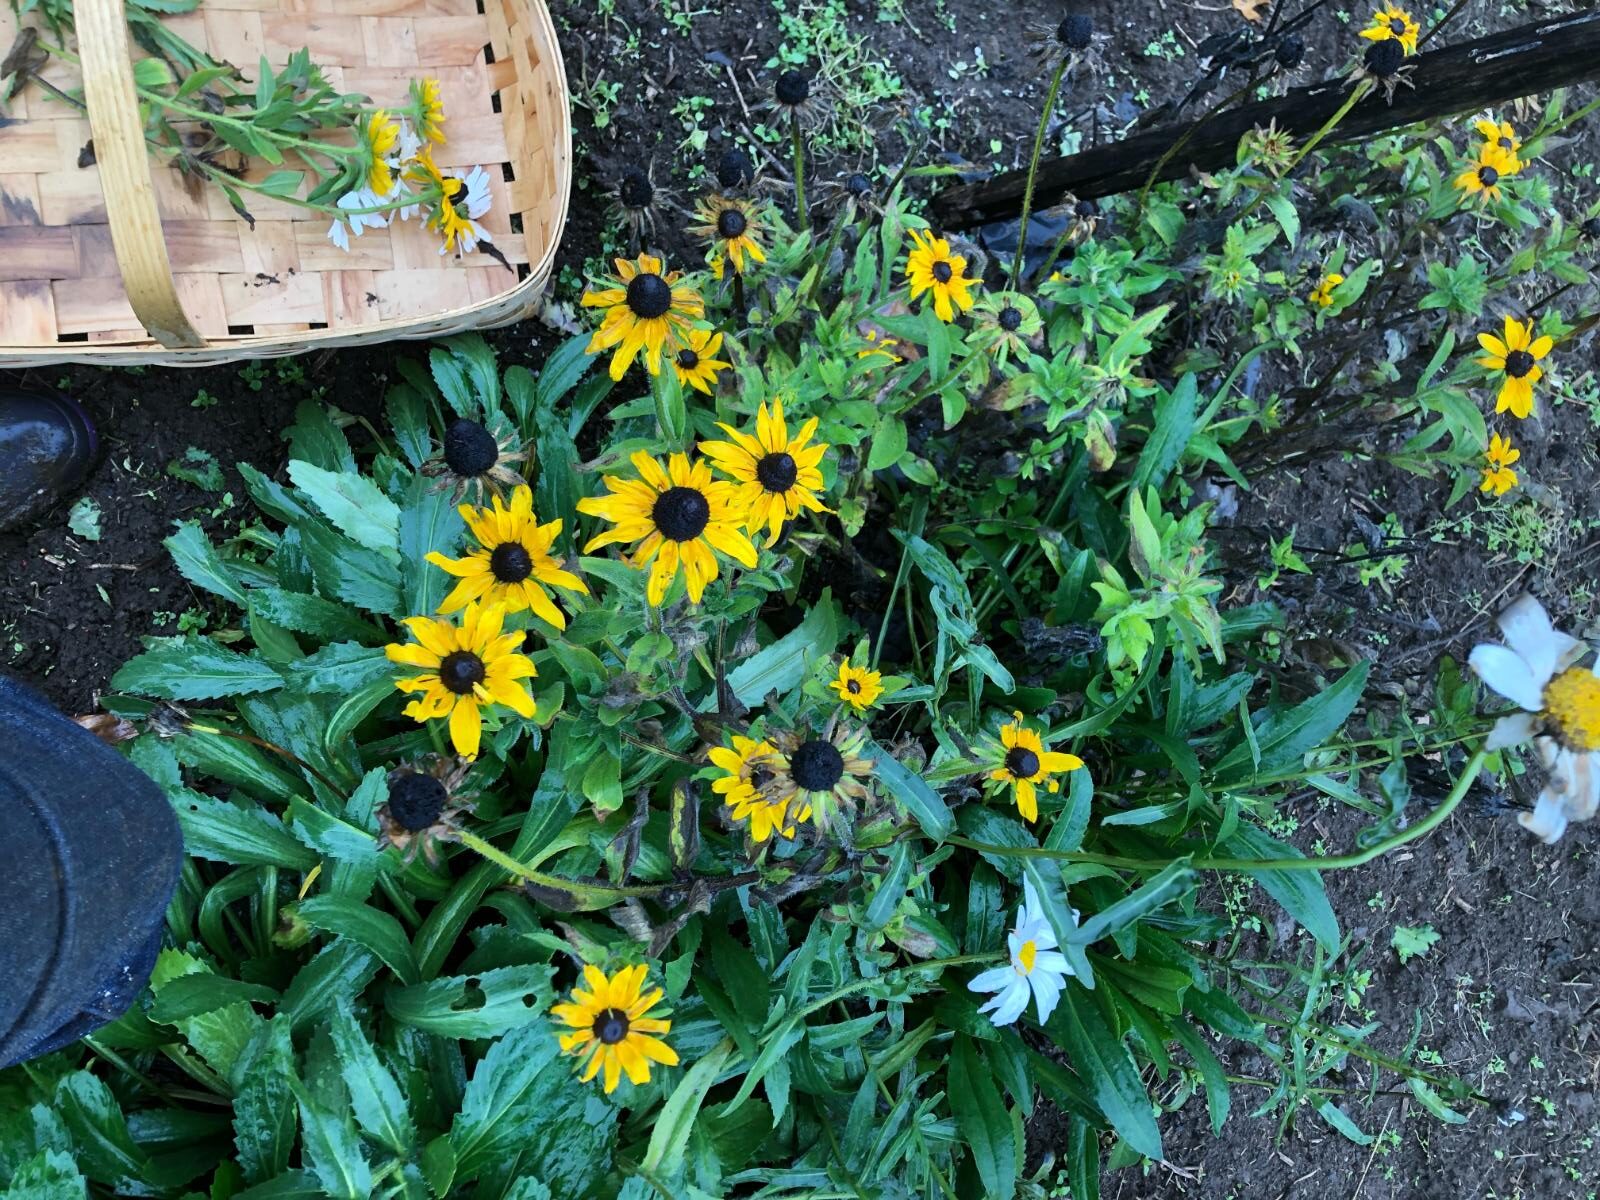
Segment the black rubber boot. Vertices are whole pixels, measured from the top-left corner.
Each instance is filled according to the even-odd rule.
[[[81,485],[94,464],[98,450],[98,438],[90,418],[76,402],[57,394],[20,391],[0,386],[0,533],[34,520]]]
[[[182,842],[175,817],[163,790],[123,756],[21,686],[0,676],[0,949],[0,1069],[61,1047],[126,1012],[146,982],[160,947],[164,915],[176,886],[182,861]]]

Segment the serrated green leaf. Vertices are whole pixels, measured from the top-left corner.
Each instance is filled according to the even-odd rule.
[[[246,605],[246,590],[218,554],[198,522],[181,522],[175,533],[162,541],[180,574],[195,586],[222,596],[240,608]]]
[[[1015,1194],[1017,1166],[1021,1151],[1013,1136],[1014,1126],[990,1071],[970,1038],[957,1033],[952,1043],[948,1069],[948,1096],[957,1127],[973,1159],[987,1196],[1008,1200]]]
[[[399,921],[390,914],[345,897],[333,895],[322,895],[309,898],[299,904],[299,916],[309,925],[346,938],[368,949],[390,967],[403,983],[416,983],[420,976],[410,944]]]
[[[387,1010],[400,1022],[443,1036],[462,1038],[492,1037],[543,1019],[553,1000],[551,981],[553,967],[505,967],[475,975],[440,978],[420,985],[388,989],[384,997]]]
[[[359,545],[391,555],[398,553],[399,508],[371,479],[354,472],[334,472],[303,461],[291,460],[286,469],[292,482],[339,531]]]
[[[378,1057],[371,1043],[355,1018],[348,1003],[342,1001],[335,1008],[329,1031],[338,1054],[341,1074],[349,1091],[351,1105],[358,1124],[369,1135],[399,1155],[409,1154],[416,1138],[416,1131],[404,1098],[393,1075]]]
[[[147,651],[124,664],[111,679],[110,689],[178,701],[211,699],[270,691],[284,686],[284,678],[268,663],[224,648],[211,641],[191,634],[185,637],[147,639]]]

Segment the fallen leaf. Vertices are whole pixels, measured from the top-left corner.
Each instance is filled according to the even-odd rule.
[[[1264,16],[1262,9],[1266,6],[1267,0],[1231,0],[1232,7],[1248,21],[1253,23],[1260,24]]]

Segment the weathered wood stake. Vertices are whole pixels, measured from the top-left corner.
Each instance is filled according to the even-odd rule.
[[[1600,11],[1591,11],[1554,18],[1416,56],[1411,88],[1399,87],[1390,106],[1377,92],[1354,107],[1327,140],[1353,141],[1383,130],[1480,109],[1521,97],[1600,78]],[[1239,140],[1252,129],[1275,120],[1279,129],[1302,138],[1320,129],[1348,97],[1351,79],[1344,77],[1288,91],[1284,96],[1238,107],[1039,164],[1034,208],[1049,207],[1069,193],[1082,200],[1138,189],[1173,145],[1187,135],[1187,142],[1159,168],[1157,180],[1183,177],[1193,169],[1212,170],[1234,164]],[[933,199],[932,210],[938,223],[947,228],[965,228],[1018,215],[1027,173],[1019,169],[986,181],[948,188]]]

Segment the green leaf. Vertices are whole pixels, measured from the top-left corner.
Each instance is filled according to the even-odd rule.
[[[873,431],[867,465],[868,471],[879,471],[894,466],[906,452],[908,445],[908,436],[904,421],[899,417],[887,412],[881,412]]]
[[[800,683],[811,661],[832,653],[837,643],[837,608],[828,588],[822,595],[800,625],[770,645],[757,652],[728,674],[728,684],[737,698],[748,706],[759,705],[769,693],[785,694]]]
[[[534,404],[537,411],[552,412],[556,403],[575,387],[595,360],[587,351],[589,334],[581,334],[562,343],[545,361],[540,371],[535,385]]]
[[[864,933],[875,933],[885,927],[893,917],[906,893],[912,869],[912,843],[903,839],[892,848],[886,870],[879,876],[859,925]]]
[[[1144,917],[1166,906],[1185,894],[1194,886],[1195,873],[1184,860],[1169,865],[1141,886],[1094,915],[1077,927],[1068,941],[1072,944],[1084,946],[1090,945],[1104,937],[1111,936]]]
[[[328,471],[339,472],[355,472],[356,463],[345,435],[334,423],[327,408],[319,402],[308,399],[300,402],[295,411],[295,422],[286,432],[289,442],[289,458],[301,460]]]
[[[1396,926],[1392,936],[1391,946],[1397,952],[1402,966],[1406,965],[1414,958],[1424,958],[1441,936],[1431,925],[1425,924],[1419,927]]]
[[[72,1137],[76,1164],[90,1179],[119,1191],[121,1182],[138,1183],[143,1177],[150,1161],[134,1142],[121,1109],[107,1085],[87,1070],[76,1070],[62,1077],[53,1091],[52,1108]]]
[[[1373,1136],[1365,1133],[1355,1123],[1341,1108],[1330,1099],[1325,1099],[1316,1105],[1316,1111],[1329,1125],[1349,1140],[1359,1145],[1366,1146],[1372,1145],[1375,1140]]]
[[[274,1003],[280,996],[272,988],[218,975],[198,966],[195,972],[172,977],[158,988],[152,988],[154,999],[147,1012],[150,1020],[164,1024],[176,1024],[189,1018],[200,1016],[237,1003],[251,1002]]]
[[[328,596],[386,616],[404,616],[399,611],[402,595],[398,555],[391,557],[369,548],[360,546],[334,531],[332,527],[313,519],[297,525],[318,589]]]
[[[52,1149],[43,1149],[21,1162],[12,1175],[8,1188],[0,1193],[6,1200],[87,1200],[87,1185],[71,1155]]]
[[[1068,1054],[1069,1061],[1090,1090],[1102,1113],[1128,1145],[1140,1154],[1155,1161],[1162,1158],[1160,1135],[1137,1067],[1124,1042],[1111,1030],[1093,997],[1070,979],[1049,1024],[1049,1031]]]
[[[543,1019],[553,1000],[551,982],[552,966],[507,967],[488,971],[478,975],[440,978],[423,984],[389,989],[383,999],[388,1010],[398,1021],[445,1037],[468,1038],[492,1037]]]
[[[1277,902],[1331,954],[1337,950],[1340,940],[1338,924],[1319,874],[1314,870],[1292,869],[1288,870],[1243,870],[1244,874],[1256,879]],[[1225,855],[1242,859],[1269,860],[1304,857],[1298,849],[1273,838],[1253,825],[1241,825],[1233,835],[1219,844]]]
[[[655,1117],[646,1154],[642,1164],[643,1169],[658,1177],[673,1178],[683,1165],[684,1151],[708,1091],[718,1079],[732,1054],[732,1043],[725,1038],[690,1068]]]
[[[146,639],[147,651],[124,664],[111,679],[110,689],[178,701],[204,700],[269,691],[285,686],[283,677],[268,663],[226,649],[209,640],[192,634],[182,637]]]
[[[1176,1039],[1190,1055],[1200,1073],[1206,1092],[1208,1110],[1214,1135],[1220,1136],[1229,1114],[1231,1101],[1229,1086],[1224,1069],[1202,1033],[1187,1021],[1179,1019],[1170,1022],[1170,1028]]]
[[[246,607],[246,594],[243,586],[219,556],[198,522],[181,522],[174,533],[161,543],[168,551],[181,575],[196,586],[222,596],[240,608]]]
[[[1156,403],[1151,421],[1151,432],[1141,452],[1130,482],[1131,491],[1136,494],[1148,487],[1161,488],[1178,464],[1197,426],[1197,385],[1193,373],[1185,373],[1171,391],[1163,390]]]
[[[874,776],[896,801],[911,813],[925,833],[936,842],[941,842],[954,830],[954,817],[945,801],[922,777],[894,759],[890,753],[874,742],[870,748],[875,764]]]
[[[301,691],[314,695],[335,694],[347,695],[380,679],[392,684],[397,675],[396,665],[388,660],[382,648],[365,646],[349,642],[341,642],[328,645],[286,668],[288,676]]]
[[[429,457],[432,449],[432,443],[426,402],[416,389],[405,383],[399,383],[391,387],[386,397],[386,411],[397,442],[409,465],[414,469],[420,468]]]
[[[1361,697],[1370,667],[1370,662],[1362,662],[1348,671],[1332,686],[1289,710],[1269,714],[1255,729],[1255,740],[1259,747],[1260,763],[1258,770],[1251,766],[1252,754],[1248,744],[1241,744],[1215,765],[1214,772],[1218,782],[1231,783],[1303,767],[1304,755],[1320,746],[1341,729]]]
[[[286,468],[289,478],[333,525],[353,541],[367,548],[393,554],[398,552],[399,507],[371,480],[354,472],[333,472],[303,461],[291,460]]]
[[[406,614],[430,614],[435,612],[456,579],[425,559],[428,552],[437,551],[451,557],[466,526],[448,492],[433,490],[425,477],[419,476],[409,486],[399,521],[399,544],[403,564]],[[542,470],[551,471],[547,462]]]
[[[596,1087],[581,1085],[571,1063],[560,1055],[557,1033],[542,1019],[501,1038],[475,1067],[449,1135],[456,1157],[455,1186],[479,1178],[484,1172],[516,1161],[518,1173],[562,1181],[563,1195],[587,1197],[598,1194],[597,1182],[609,1167],[618,1109]]]
[[[1075,1114],[1068,1114],[1067,1144],[1064,1155],[1064,1167],[1073,1200],[1100,1200],[1100,1152],[1097,1132],[1086,1120]]]
[[[264,1021],[243,998],[236,996],[228,1003],[208,1006],[200,1013],[188,1016],[156,1016],[159,1009],[182,1011],[208,990],[236,983],[215,975],[210,966],[194,956],[180,950],[170,948],[161,950],[150,979],[150,988],[156,1002],[152,1009],[152,1019],[175,1025],[188,1043],[221,1076],[229,1078],[245,1048],[263,1027]],[[169,1004],[164,1000],[172,987],[178,991]]]
[[[372,1188],[371,1169],[365,1158],[360,1137],[348,1112],[333,1113],[314,1103],[302,1084],[292,1081],[300,1112],[303,1155],[328,1196],[336,1200],[369,1200]]]
[[[287,1169],[297,1137],[297,1110],[289,1081],[294,1072],[294,1057],[288,1017],[280,1013],[261,1026],[237,1059],[237,1090],[233,1102],[233,1126],[238,1161],[247,1183],[260,1184],[279,1175]]]
[[[1017,1167],[1022,1147],[1015,1142],[1013,1123],[990,1073],[970,1038],[958,1033],[953,1040],[948,1067],[948,1096],[957,1127],[973,1158],[987,1196],[1007,1200],[1015,1194]]]
[[[494,351],[480,333],[470,332],[445,338],[443,343],[455,357],[465,372],[471,386],[486,413],[498,410],[500,395],[499,371]]]
[[[355,641],[362,642],[387,641],[387,633],[344,605],[317,596],[287,591],[276,586],[255,589],[248,597],[251,611],[288,630],[309,635],[321,642]]]
[[[379,972],[379,960],[362,946],[346,939],[337,938],[326,946],[306,965],[300,969],[285,992],[279,1012],[288,1016],[295,1031],[300,1031],[314,1021],[330,1018],[333,1007],[341,998],[358,996]]]
[[[103,535],[102,526],[102,511],[96,500],[85,494],[73,503],[68,513],[68,528],[76,536],[88,542],[98,542]]]
[[[273,813],[255,804],[234,804],[183,788],[167,789],[183,835],[186,852],[192,856],[243,865],[267,865],[305,871],[316,865],[316,856],[298,841]]]
[[[420,977],[411,946],[399,921],[392,915],[343,896],[323,895],[309,898],[299,905],[298,914],[309,925],[346,938],[368,949],[390,967],[403,983],[416,983]]]
[[[338,1056],[341,1075],[349,1091],[351,1104],[357,1123],[367,1134],[399,1155],[408,1155],[416,1139],[416,1131],[404,1098],[393,1075],[378,1057],[371,1043],[355,1018],[347,1001],[343,1000],[335,1007],[330,1033]]]

